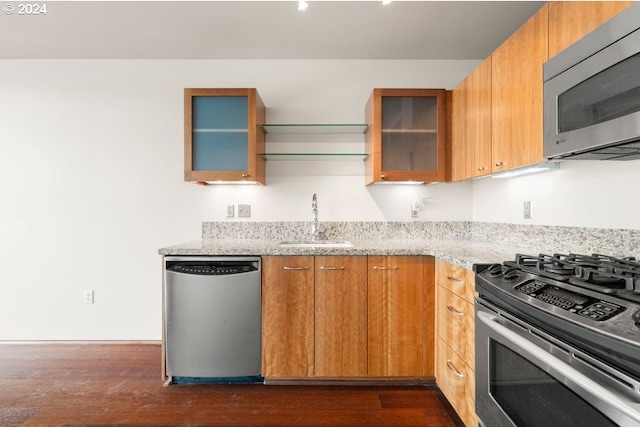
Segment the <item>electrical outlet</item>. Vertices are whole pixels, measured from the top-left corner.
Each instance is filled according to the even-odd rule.
[[[233,203],[232,205],[227,205],[226,210],[226,217],[229,218],[234,218],[235,214],[235,211]]]
[[[94,291],[92,290],[85,290],[84,293],[84,300],[85,304],[93,304],[94,302]]]
[[[247,218],[251,217],[251,205],[247,204],[239,204],[238,207],[238,217],[241,218]]]
[[[532,210],[531,201],[524,201],[524,219],[531,219],[532,217]]]

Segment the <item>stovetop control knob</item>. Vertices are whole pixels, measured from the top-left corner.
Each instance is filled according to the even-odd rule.
[[[503,275],[504,279],[510,281],[516,279],[519,275],[519,270],[515,268],[511,267],[509,267],[504,271]]]
[[[636,327],[640,328],[640,310],[637,310],[632,316],[632,318],[634,322]]]
[[[497,277],[501,275],[502,275],[503,270],[502,268],[502,264],[497,263],[489,266],[488,269],[489,275],[493,277]]]

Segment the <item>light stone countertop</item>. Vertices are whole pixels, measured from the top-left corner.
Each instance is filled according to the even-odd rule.
[[[480,242],[468,240],[422,239],[394,239],[350,240],[354,247],[344,248],[323,248],[319,247],[305,248],[280,247],[281,240],[242,239],[203,239],[163,248],[158,251],[162,255],[187,255],[224,256],[307,255],[431,255],[471,270],[474,263],[494,263],[514,259],[516,253],[523,253],[534,255],[543,252],[539,249]]]

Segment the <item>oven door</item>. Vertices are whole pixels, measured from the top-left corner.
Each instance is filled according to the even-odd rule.
[[[640,426],[640,392],[637,381],[588,356],[558,340],[481,300],[476,300],[476,410],[481,426],[492,427],[528,427],[551,426],[558,427],[579,426],[583,427],[630,426]]]

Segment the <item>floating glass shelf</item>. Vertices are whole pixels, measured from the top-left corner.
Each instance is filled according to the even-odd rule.
[[[260,155],[266,160],[273,160],[297,161],[301,160],[312,161],[323,161],[346,160],[365,160],[369,155],[365,153],[261,153]]]
[[[260,126],[266,133],[279,134],[365,134],[369,126],[368,124],[261,124]]]

